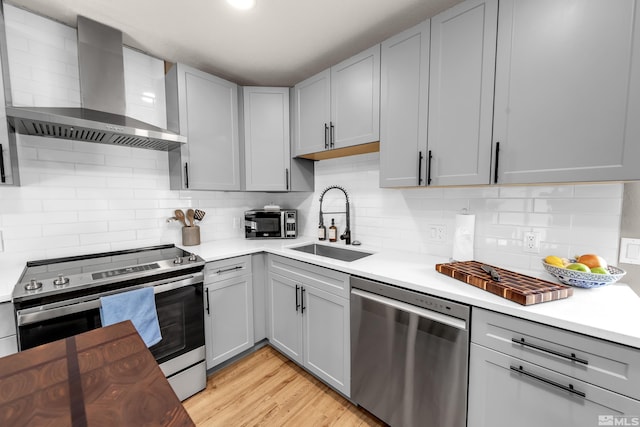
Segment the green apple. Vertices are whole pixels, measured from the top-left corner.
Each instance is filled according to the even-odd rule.
[[[575,262],[577,263],[572,263],[566,266],[565,268],[572,270],[583,272],[591,272],[591,271],[587,265],[580,263]]]
[[[609,272],[606,268],[600,267],[595,267],[591,269],[591,273],[600,274],[609,274]]]

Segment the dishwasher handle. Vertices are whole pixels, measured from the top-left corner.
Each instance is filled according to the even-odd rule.
[[[395,300],[382,296],[358,289],[352,289],[351,294],[406,312],[418,315],[419,316],[428,319],[462,330],[467,330],[467,322],[464,320],[419,307],[400,301]]]

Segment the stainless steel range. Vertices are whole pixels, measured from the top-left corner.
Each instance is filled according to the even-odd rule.
[[[19,349],[23,350],[100,327],[100,297],[145,287],[153,287],[162,340],[149,348],[181,401],[206,387],[206,380],[203,296],[204,259],[169,244],[143,248],[28,262],[22,275],[13,292],[13,300],[16,316]]]

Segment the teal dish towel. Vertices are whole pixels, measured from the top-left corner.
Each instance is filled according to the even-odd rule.
[[[116,294],[100,298],[101,304],[100,313],[102,325],[106,326],[128,320],[131,320],[133,324],[147,346],[150,347],[162,340],[156,309],[153,286]]]

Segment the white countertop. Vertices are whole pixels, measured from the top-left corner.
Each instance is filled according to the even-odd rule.
[[[345,262],[293,250],[290,248],[312,242],[312,239],[299,238],[295,240],[257,240],[235,239],[215,241],[184,248],[201,256],[207,261],[211,261],[254,253],[267,252],[391,284],[514,316],[608,340],[640,349],[640,298],[627,284],[619,283],[593,289],[574,288],[573,296],[566,299],[525,306],[513,302],[441,274],[435,270],[435,264],[449,261],[446,259],[408,252],[390,251],[373,251],[364,246],[352,248],[373,253],[373,255],[351,262]],[[10,301],[12,290],[25,265],[2,266],[0,281],[0,302]],[[339,242],[330,245],[345,246]],[[552,278],[543,276],[547,281]]]

